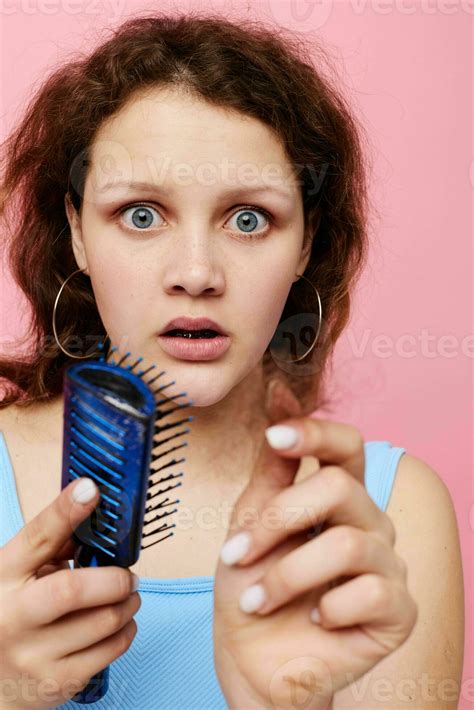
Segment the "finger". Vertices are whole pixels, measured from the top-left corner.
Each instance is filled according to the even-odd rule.
[[[62,569],[69,569],[70,567],[68,561],[64,560],[65,561],[55,563],[45,564],[37,571],[36,578],[39,579],[47,575]]]
[[[114,603],[126,598],[134,591],[132,586],[133,576],[129,570],[113,566],[108,567],[64,569],[52,574],[45,576],[31,584],[23,586],[16,594],[14,611],[11,623],[16,628],[34,627],[51,623],[61,616],[79,609]]]
[[[75,551],[75,542],[70,538],[64,545],[58,553],[47,563],[40,568],[36,573],[36,578],[39,578],[45,574],[44,569],[46,568],[50,568],[46,574],[59,569],[70,569],[69,561],[74,559]]]
[[[67,485],[52,502],[20,530],[0,551],[0,564],[3,576],[6,581],[24,582],[36,573],[37,569],[60,553],[75,529],[92,511],[97,506],[99,495],[99,490],[95,483],[90,479],[83,477]],[[78,502],[73,497],[87,494],[90,484],[95,488],[94,496],[84,503]]]
[[[124,627],[137,612],[141,605],[140,593],[135,592],[122,601],[112,604],[76,611],[59,619],[38,631],[35,637],[28,636],[28,643],[34,643],[38,653],[50,654],[50,649],[54,648],[57,659],[91,646],[112,635]]]
[[[124,627],[111,636],[97,643],[92,646],[64,657],[58,664],[58,675],[65,678],[77,680],[80,673],[80,679],[84,684],[100,671],[111,664],[112,662],[127,651],[136,635],[137,631],[137,625],[135,620],[131,619]]]
[[[336,422],[308,417],[283,419],[276,427],[271,427],[267,430],[266,434],[273,443],[280,456],[287,458],[299,458],[303,456],[312,455],[319,459],[321,466],[332,464],[341,466],[363,484],[365,483],[365,455],[364,440],[358,429],[350,424]],[[278,447],[287,443],[282,435],[289,434],[285,427],[291,427],[298,439],[294,445]],[[285,429],[279,429],[284,425]]]
[[[339,628],[358,625],[379,625],[387,629],[397,630],[398,636],[400,628],[412,628],[416,619],[416,605],[403,587],[392,583],[385,577],[372,573],[368,573],[359,576],[339,586],[325,592],[318,601],[317,610],[318,614],[312,614],[310,618],[325,628]]]
[[[284,459],[276,453],[264,438],[261,443],[260,451],[248,484],[234,505],[229,525],[229,533],[240,526],[240,521],[244,519],[246,515],[258,514],[266,501],[274,494],[291,483],[294,479],[299,467],[299,462],[293,459]],[[282,385],[278,380],[274,379],[270,383],[267,390],[265,406],[268,420],[272,423],[291,414],[296,414],[301,411],[301,405],[287,387]]]
[[[53,563],[58,562],[66,560],[70,560],[74,559],[76,549],[76,545],[73,539],[69,538],[51,560]]]
[[[296,598],[302,594],[306,593],[343,575],[350,577],[364,573],[375,573],[393,581],[399,579],[400,569],[397,560],[389,547],[377,538],[358,529],[347,526],[337,526],[329,529],[310,541],[296,548],[274,562],[256,584],[262,586],[261,597],[266,601],[255,611],[259,614],[267,614]],[[251,601],[256,591],[245,593]]]
[[[302,481],[286,488],[270,499],[261,513],[258,525],[244,519],[240,528],[234,532],[235,535],[245,533],[248,537],[246,547],[241,549],[246,553],[238,560],[234,554],[229,564],[248,565],[261,557],[287,537],[309,528],[315,528],[322,525],[347,525],[355,527],[378,536],[385,542],[393,546],[395,541],[395,529],[391,520],[372,500],[363,486],[348,473],[339,467],[328,466],[319,470]],[[223,551],[223,561],[226,562],[226,550]]]
[[[276,423],[289,416],[297,417],[302,415],[302,409],[301,404],[288,386],[280,380],[275,378],[270,381],[267,389],[265,401],[265,410],[270,424]]]

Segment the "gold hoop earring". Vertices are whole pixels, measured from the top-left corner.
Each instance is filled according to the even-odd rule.
[[[89,359],[95,355],[87,355],[81,356],[75,355],[69,352],[63,347],[59,341],[57,333],[55,321],[56,315],[57,306],[62,292],[65,286],[70,279],[75,275],[80,272],[86,273],[86,271],[82,269],[78,269],[68,276],[61,286],[59,291],[56,297],[53,309],[52,322],[53,332],[55,340],[57,344],[61,351],[69,357],[76,359]],[[102,348],[109,336],[107,334],[105,338],[102,342]]]
[[[319,322],[317,330],[316,335],[311,345],[304,354],[297,358],[284,359],[276,355],[276,359],[286,363],[292,363],[300,361],[307,357],[314,347],[316,343],[320,333],[322,324],[322,306],[320,296],[318,291],[316,287],[304,276],[302,275],[298,278],[303,279],[309,283],[315,292],[318,301],[319,315]]]

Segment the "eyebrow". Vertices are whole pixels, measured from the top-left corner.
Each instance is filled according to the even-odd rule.
[[[273,193],[279,197],[291,201],[293,200],[293,194],[287,190],[281,187],[264,185],[259,185],[255,186],[243,186],[231,188],[225,192],[226,196],[232,198],[241,195]],[[98,191],[100,194],[123,187],[128,188],[138,189],[161,193],[167,192],[166,188],[162,186],[144,181],[122,181],[124,180],[104,184]]]

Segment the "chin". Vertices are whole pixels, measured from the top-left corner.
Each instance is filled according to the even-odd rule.
[[[172,396],[185,392],[187,400],[192,399],[195,406],[207,406],[223,399],[232,387],[232,383],[227,383],[226,378],[214,368],[203,363],[181,362],[168,362],[162,358],[155,361],[157,365],[156,373],[165,371],[163,375],[152,384],[155,389],[174,382],[163,390],[163,395]],[[202,364],[207,371],[205,373]]]

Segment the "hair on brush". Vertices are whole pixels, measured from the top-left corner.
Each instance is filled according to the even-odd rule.
[[[190,406],[193,401],[175,402],[188,393],[168,397],[163,392],[176,381],[156,387],[157,381],[166,374],[164,370],[148,379],[148,375],[157,365],[152,365],[145,370],[136,370],[143,358],[139,358],[132,364],[125,364],[132,354],[128,352],[117,362],[112,361],[115,345],[107,355],[102,354],[100,359],[75,363],[64,371],[64,426],[63,431],[62,488],[81,476],[92,478],[100,490],[100,498],[95,509],[71,534],[75,544],[74,567],[120,566],[124,568],[133,565],[138,560],[140,552],[172,536],[175,524],[170,521],[180,501],[170,492],[182,485],[183,471],[176,471],[175,467],[184,462],[186,458],[174,458],[173,453],[187,446],[187,442],[179,440],[191,430],[182,426],[194,418],[190,415],[181,418],[171,416],[176,412]],[[88,684],[71,699],[79,703],[94,703],[105,695],[109,686],[109,666],[90,679]]]

